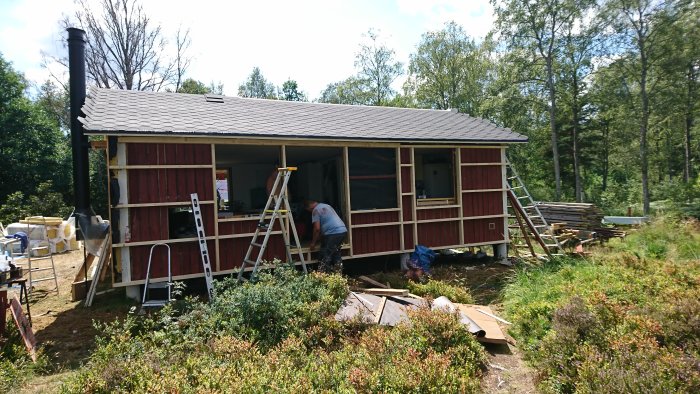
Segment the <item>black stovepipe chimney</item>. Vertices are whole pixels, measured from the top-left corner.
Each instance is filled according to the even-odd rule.
[[[83,132],[82,125],[78,119],[81,114],[81,108],[85,101],[86,93],[85,49],[86,39],[85,31],[75,28],[68,28],[69,70],[71,143],[72,147],[73,175],[75,206],[75,214],[90,215],[89,159],[88,152],[89,144],[88,139]]]

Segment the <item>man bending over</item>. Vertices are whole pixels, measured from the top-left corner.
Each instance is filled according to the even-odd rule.
[[[305,209],[312,213],[313,235],[310,247],[312,251],[320,239],[321,242],[319,266],[319,270],[323,272],[328,272],[332,270],[342,270],[342,260],[340,250],[341,245],[347,235],[347,228],[342,220],[330,205],[307,199],[304,203]]]

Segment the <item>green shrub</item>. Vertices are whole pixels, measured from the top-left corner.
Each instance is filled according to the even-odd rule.
[[[102,326],[103,335],[87,365],[67,380],[61,390],[66,393],[147,392],[250,392],[254,393],[343,392],[479,392],[481,372],[486,359],[482,348],[455,315],[421,310],[410,312],[409,321],[393,328],[352,322],[348,324],[335,321],[333,316],[347,292],[347,284],[341,276],[317,274],[302,276],[288,270],[279,270],[274,274],[261,275],[258,282],[239,285],[231,280],[219,285],[216,299],[208,305],[190,299],[146,318],[128,317],[125,321]]]
[[[542,391],[563,393],[580,392],[698,392],[700,379],[700,287],[700,261],[693,257],[700,243],[697,223],[661,218],[642,228],[627,239],[612,244],[610,249],[596,253],[589,259],[559,259],[542,266],[517,272],[505,291],[505,312],[513,324],[510,332],[519,342],[537,370]]]
[[[429,296],[433,298],[444,296],[456,303],[473,304],[474,301],[470,293],[464,288],[452,285],[446,282],[437,280],[430,279],[427,283],[423,284],[409,281],[407,285],[411,293],[421,296]]]
[[[33,362],[24,345],[21,337],[17,328],[12,320],[8,320],[6,327],[6,332],[0,343],[0,391],[5,392],[10,392],[21,385],[32,376],[45,373],[49,371],[49,364],[48,360],[40,350],[37,354],[37,361]]]

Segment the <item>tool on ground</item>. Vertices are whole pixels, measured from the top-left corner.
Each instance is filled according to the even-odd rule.
[[[171,253],[170,246],[164,243],[158,243],[151,246],[150,250],[146,276],[142,299],[142,304],[141,308],[154,307],[162,307],[172,301],[172,288],[173,284],[171,266]],[[154,249],[159,246],[162,246],[166,248],[167,252],[167,262],[168,278],[167,282],[161,282],[151,283],[150,278],[153,255]],[[167,289],[167,298],[163,299],[149,299],[151,289]]]
[[[286,252],[287,262],[291,264],[296,264],[293,260],[289,230],[291,229],[296,250],[304,273],[308,273],[295,225],[288,198],[287,188],[292,172],[298,169],[295,167],[283,167],[279,169],[265,207],[262,212],[256,229],[238,274],[238,281],[243,280],[243,273],[252,265],[251,279],[255,276],[258,270],[277,220],[279,219],[279,231],[283,238]],[[257,255],[254,260],[252,257],[255,249],[257,249]],[[267,223],[268,214],[271,215]],[[259,241],[261,234],[263,239]]]
[[[214,297],[214,293],[212,273],[210,257],[208,250],[206,239],[201,212],[200,202],[197,193],[192,193],[191,196],[192,209],[195,221],[196,229],[200,251],[202,259],[203,269],[208,295],[210,302]]]
[[[547,255],[551,257],[553,253],[562,253],[563,249],[558,239],[551,230],[549,225],[543,216],[524,183],[510,162],[506,158],[507,176],[507,192],[510,210],[513,212],[508,218],[515,219],[517,223],[509,224],[509,231],[512,230],[517,233],[524,239],[531,254],[535,257],[537,257],[530,239],[530,235],[537,241]],[[513,237],[510,242],[514,242]],[[513,243],[514,246],[519,246]]]

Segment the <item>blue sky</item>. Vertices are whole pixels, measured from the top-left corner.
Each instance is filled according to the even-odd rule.
[[[256,65],[266,78],[278,86],[288,78],[295,79],[311,98],[316,98],[327,84],[344,79],[353,74],[355,55],[365,32],[371,28],[378,30],[382,41],[395,50],[397,60],[407,63],[423,32],[440,29],[446,21],[455,20],[473,37],[480,38],[488,32],[493,23],[492,8],[487,0],[372,0],[227,1],[207,0],[191,1],[163,0],[142,0],[144,8],[153,21],[161,24],[166,37],[172,38],[180,25],[191,28],[192,45],[189,53],[193,60],[188,76],[207,83],[214,81],[224,83],[224,94],[235,95],[240,84]],[[57,24],[59,20],[74,13],[76,6],[72,0],[0,0],[0,53],[31,81],[40,82],[48,78],[48,71],[41,68],[41,51],[62,55],[64,35]],[[58,66],[54,71],[60,73]]]

